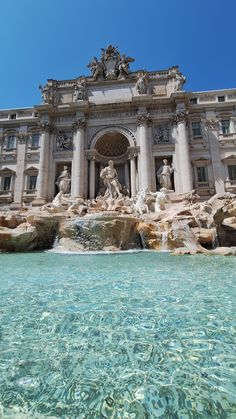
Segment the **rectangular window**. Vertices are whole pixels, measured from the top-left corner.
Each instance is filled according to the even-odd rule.
[[[228,120],[223,120],[222,119],[221,124],[222,133],[225,134],[225,135],[230,133],[230,121]]]
[[[197,98],[190,98],[190,103],[193,104],[197,104]]]
[[[2,190],[5,191],[9,191],[11,186],[11,176],[5,176],[4,178],[3,176]]]
[[[30,175],[29,178],[29,190],[34,190],[36,189],[37,179],[37,175]]]
[[[201,123],[199,122],[193,122],[192,125],[192,130],[193,136],[194,138],[199,137],[203,136],[202,135],[201,127]]]
[[[205,166],[201,166],[196,168],[197,170],[197,181],[200,182],[208,182],[208,178],[207,167]]]
[[[228,165],[228,171],[229,179],[232,180],[236,180],[236,165]]]
[[[225,96],[218,96],[218,102],[225,102]]]
[[[7,150],[11,150],[15,148],[15,136],[13,135],[9,135],[6,139],[6,148]]]
[[[39,146],[39,135],[40,134],[36,133],[32,135],[31,140],[31,148],[38,148]]]

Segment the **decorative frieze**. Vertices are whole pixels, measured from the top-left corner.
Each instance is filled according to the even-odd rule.
[[[170,132],[170,128],[169,124],[162,124],[155,127],[154,126],[153,133],[153,143],[154,145],[159,143],[162,144],[170,143],[170,137],[171,139]]]
[[[73,149],[73,140],[72,133],[66,133],[61,131],[57,134],[56,143],[56,147],[58,151],[63,151],[61,150],[68,151]]]

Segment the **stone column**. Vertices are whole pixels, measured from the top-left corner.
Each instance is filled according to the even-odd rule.
[[[74,123],[73,127],[74,131],[73,150],[72,170],[71,189],[71,193],[72,197],[79,197],[84,198],[84,161],[85,155],[84,148],[85,126],[85,119],[81,118]]]
[[[95,162],[96,160],[95,155],[96,151],[91,149],[86,151],[87,160],[89,161],[89,199],[94,199],[95,197]]]
[[[175,147],[176,155],[176,162],[177,170],[179,171],[178,178],[180,192],[184,193],[189,192],[193,189],[192,170],[189,149],[189,142],[187,129],[186,124],[187,114],[186,110],[182,110],[177,112],[174,118],[174,122],[177,126],[177,134]]]
[[[131,197],[135,197],[137,193],[136,182],[136,158],[138,154],[138,150],[137,147],[134,147],[129,149],[130,168],[130,175]]]
[[[126,186],[129,191],[130,189],[130,180],[129,165],[127,160],[125,163],[125,186]]]
[[[216,193],[223,194],[225,191],[224,178],[225,178],[224,174],[224,170],[220,155],[219,140],[218,136],[219,130],[219,121],[214,117],[212,118],[207,118],[205,121],[208,139],[211,156],[213,173],[215,190]]]
[[[138,167],[139,174],[139,190],[144,189],[151,189],[151,184],[150,161],[150,156],[148,140],[148,123],[150,122],[150,118],[148,112],[143,114],[139,114],[137,119],[138,129],[138,136],[140,149],[139,160],[139,169]]]
[[[235,133],[235,118],[231,117],[230,120],[230,132],[231,134]]]
[[[175,145],[175,154],[173,155],[173,159],[172,163],[174,170],[174,189],[176,193],[181,193],[182,191],[181,169],[180,164],[180,158],[179,156],[181,152],[179,145],[178,136],[177,126],[174,122],[172,129],[172,138]]]
[[[22,201],[22,197],[24,189],[24,179],[25,161],[26,147],[27,137],[27,133],[22,131],[18,133],[17,138],[17,160],[16,175],[14,191],[14,204],[12,205],[21,206]]]
[[[39,204],[43,204],[45,203],[47,199],[48,185],[48,177],[49,155],[49,151],[50,147],[49,146],[50,134],[52,127],[47,123],[41,125],[42,131],[40,141],[40,151],[39,166],[39,170],[37,184],[37,198],[35,203]]]

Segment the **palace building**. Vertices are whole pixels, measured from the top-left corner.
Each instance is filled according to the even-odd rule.
[[[98,195],[103,184],[99,174],[111,158],[118,173],[119,181],[133,198],[142,188],[155,191],[160,188],[156,174],[165,158],[173,168],[172,188],[178,194],[188,192],[195,189],[202,199],[207,199],[216,193],[236,192],[236,89],[196,92],[188,92],[183,90],[185,78],[176,66],[164,70],[152,71],[130,71],[131,64],[134,59],[119,53],[118,49],[110,45],[102,51],[100,59],[94,58],[88,65],[91,71],[91,76],[85,76],[70,80],[48,80],[45,86],[40,86],[42,93],[42,103],[31,108],[23,108],[0,111],[0,206],[14,208],[22,206],[39,205],[53,200],[58,191],[56,180],[66,165],[71,177],[71,196],[93,199]]]

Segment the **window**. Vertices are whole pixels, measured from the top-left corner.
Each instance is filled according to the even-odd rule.
[[[34,190],[36,189],[37,179],[37,175],[29,175],[28,184],[28,189],[30,190]]]
[[[197,98],[190,98],[190,103],[193,104],[197,104]]]
[[[192,130],[193,136],[194,138],[199,137],[203,136],[202,135],[201,128],[201,123],[199,122],[193,122],[192,125]]]
[[[228,170],[229,180],[236,180],[236,165],[228,165],[227,168],[228,166]]]
[[[16,114],[10,114],[10,119],[16,119]]]
[[[15,135],[9,135],[6,139],[6,141],[5,146],[7,150],[13,150],[15,147]]]
[[[221,122],[221,126],[222,132],[225,136],[226,135],[230,133],[230,121],[228,120],[222,120]]]
[[[197,176],[197,181],[200,182],[208,182],[208,178],[207,167],[205,166],[201,166],[196,168]]]
[[[34,133],[36,134],[32,134],[31,141],[31,148],[38,148],[39,146],[39,133]]]
[[[225,96],[218,96],[218,102],[225,102]]]
[[[4,178],[3,176],[2,183],[2,190],[5,191],[9,191],[11,187],[11,176],[5,176]]]

